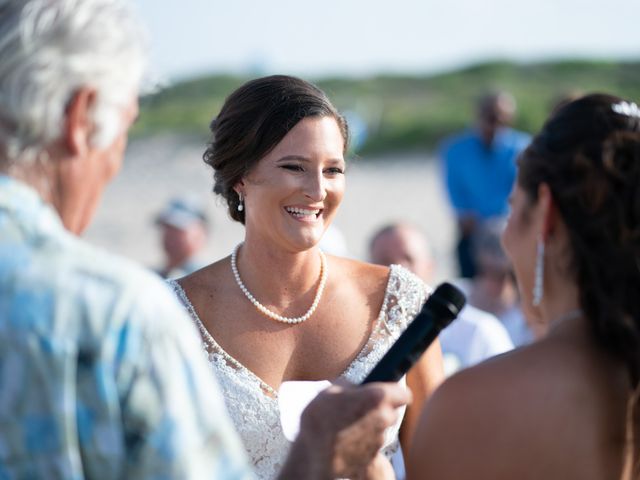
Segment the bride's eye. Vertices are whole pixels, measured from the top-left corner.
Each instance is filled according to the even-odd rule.
[[[293,164],[284,164],[286,165],[282,165],[281,168],[292,171],[296,171],[299,172],[304,171],[303,167],[299,165]]]
[[[325,172],[329,174],[334,175],[344,174],[345,172],[346,171],[342,168],[338,167],[332,167],[325,170]]]

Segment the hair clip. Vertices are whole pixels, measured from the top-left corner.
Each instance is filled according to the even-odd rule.
[[[633,102],[622,101],[611,106],[612,110],[616,113],[632,117],[636,117],[640,118],[640,109],[637,104]]]

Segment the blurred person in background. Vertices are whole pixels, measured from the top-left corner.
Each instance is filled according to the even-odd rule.
[[[532,306],[549,328],[547,334],[539,340],[449,377],[433,396],[423,414],[408,465],[408,479],[503,480],[524,478],[554,480],[576,479],[587,480],[615,479],[628,480],[640,478],[640,303],[638,299],[640,285],[640,108],[633,102],[609,95],[592,94],[564,105],[551,116],[520,158],[518,177],[511,196],[511,212],[502,239],[514,270],[523,302]]]
[[[504,251],[501,242],[501,236],[506,224],[504,220],[492,219],[481,226],[472,246],[477,270],[475,277],[467,283],[465,289],[468,296],[468,301],[471,305],[491,313],[499,319],[507,330],[515,346],[524,345],[543,335],[545,326],[537,320],[535,312],[522,305],[511,263]]]
[[[290,447],[280,422],[279,389],[284,382],[302,380],[313,381],[343,379],[356,383],[362,381],[419,310],[427,297],[422,281],[401,266],[388,268],[322,253],[318,245],[337,212],[345,192],[346,153],[349,139],[347,123],[319,88],[299,78],[278,75],[251,80],[230,94],[211,125],[212,137],[203,159],[214,171],[214,190],[227,203],[229,216],[245,226],[245,238],[230,255],[171,284],[200,329],[209,358],[221,384],[230,413],[260,478],[273,479]],[[387,459],[398,449],[399,441],[407,448],[424,401],[443,379],[441,349],[436,342],[405,377],[415,399],[389,434],[385,447],[374,463],[382,468],[391,468]]]
[[[128,131],[137,114],[137,95],[147,56],[139,27],[124,2],[113,0],[0,0],[0,474],[3,478],[92,479],[138,478],[241,479],[253,477],[244,451],[228,417],[215,380],[201,353],[196,331],[165,283],[148,270],[91,246],[78,238],[93,216],[103,190],[120,169]],[[384,441],[384,429],[396,421],[395,407],[405,404],[409,397],[399,385],[379,385],[368,388],[333,387],[312,404],[302,418],[302,430],[282,473],[283,478],[324,478],[355,474],[368,464]]]
[[[455,321],[440,333],[440,340],[445,362],[445,372],[449,375],[460,369],[474,365],[488,358],[512,349],[513,345],[507,332],[495,316],[468,304],[460,313]],[[426,236],[416,227],[407,223],[395,223],[383,227],[372,235],[369,245],[369,254],[371,262],[383,265],[398,264],[417,274],[428,285],[432,283],[435,269],[435,262],[432,250]]]
[[[448,376],[463,368],[468,367],[500,353],[510,350],[513,346],[505,329],[495,317],[467,304],[459,314],[456,320],[440,333],[439,338],[443,356],[445,375]],[[416,227],[407,223],[394,223],[381,228],[372,235],[369,244],[369,258],[372,263],[388,266],[393,265],[400,265],[413,272],[426,283],[423,287],[429,292],[435,269],[435,262],[432,250],[426,236]],[[398,480],[405,479],[405,467],[402,455],[396,455],[391,461]]]
[[[508,92],[496,92],[483,95],[477,105],[476,126],[444,140],[439,149],[439,154],[442,164],[446,190],[457,218],[458,228],[458,240],[456,251],[461,277],[471,278],[477,273],[472,250],[473,240],[481,224],[492,218],[505,216],[508,210],[507,199],[516,174],[516,158],[531,140],[529,135],[509,128],[516,111],[516,102]]]
[[[209,224],[207,216],[201,204],[193,198],[184,196],[171,199],[157,217],[155,222],[161,233],[164,258],[164,265],[155,271],[164,278],[175,278],[184,276],[195,271],[206,264],[201,257],[202,251],[207,246]]]

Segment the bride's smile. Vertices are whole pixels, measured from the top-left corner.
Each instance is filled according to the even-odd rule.
[[[285,210],[295,218],[302,221],[311,222],[317,221],[319,217],[323,210],[322,208],[300,207],[296,207],[293,206],[289,207],[285,207]]]
[[[242,193],[246,210],[245,222],[247,236],[274,241],[289,250],[305,250],[316,245],[335,216],[344,194],[345,184],[345,161],[343,157],[344,141],[336,120],[331,117],[310,117],[302,120],[265,156],[255,166],[235,188]]]

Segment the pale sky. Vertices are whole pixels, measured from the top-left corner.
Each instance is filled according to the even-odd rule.
[[[320,0],[312,2],[303,0],[133,0],[151,35],[153,69],[159,76],[174,79],[206,73],[258,71],[262,73],[284,73],[315,77],[330,75],[365,75],[387,72],[426,73],[444,70],[489,59],[507,59],[522,61],[556,58],[569,58],[640,59],[640,0],[431,0]]]

